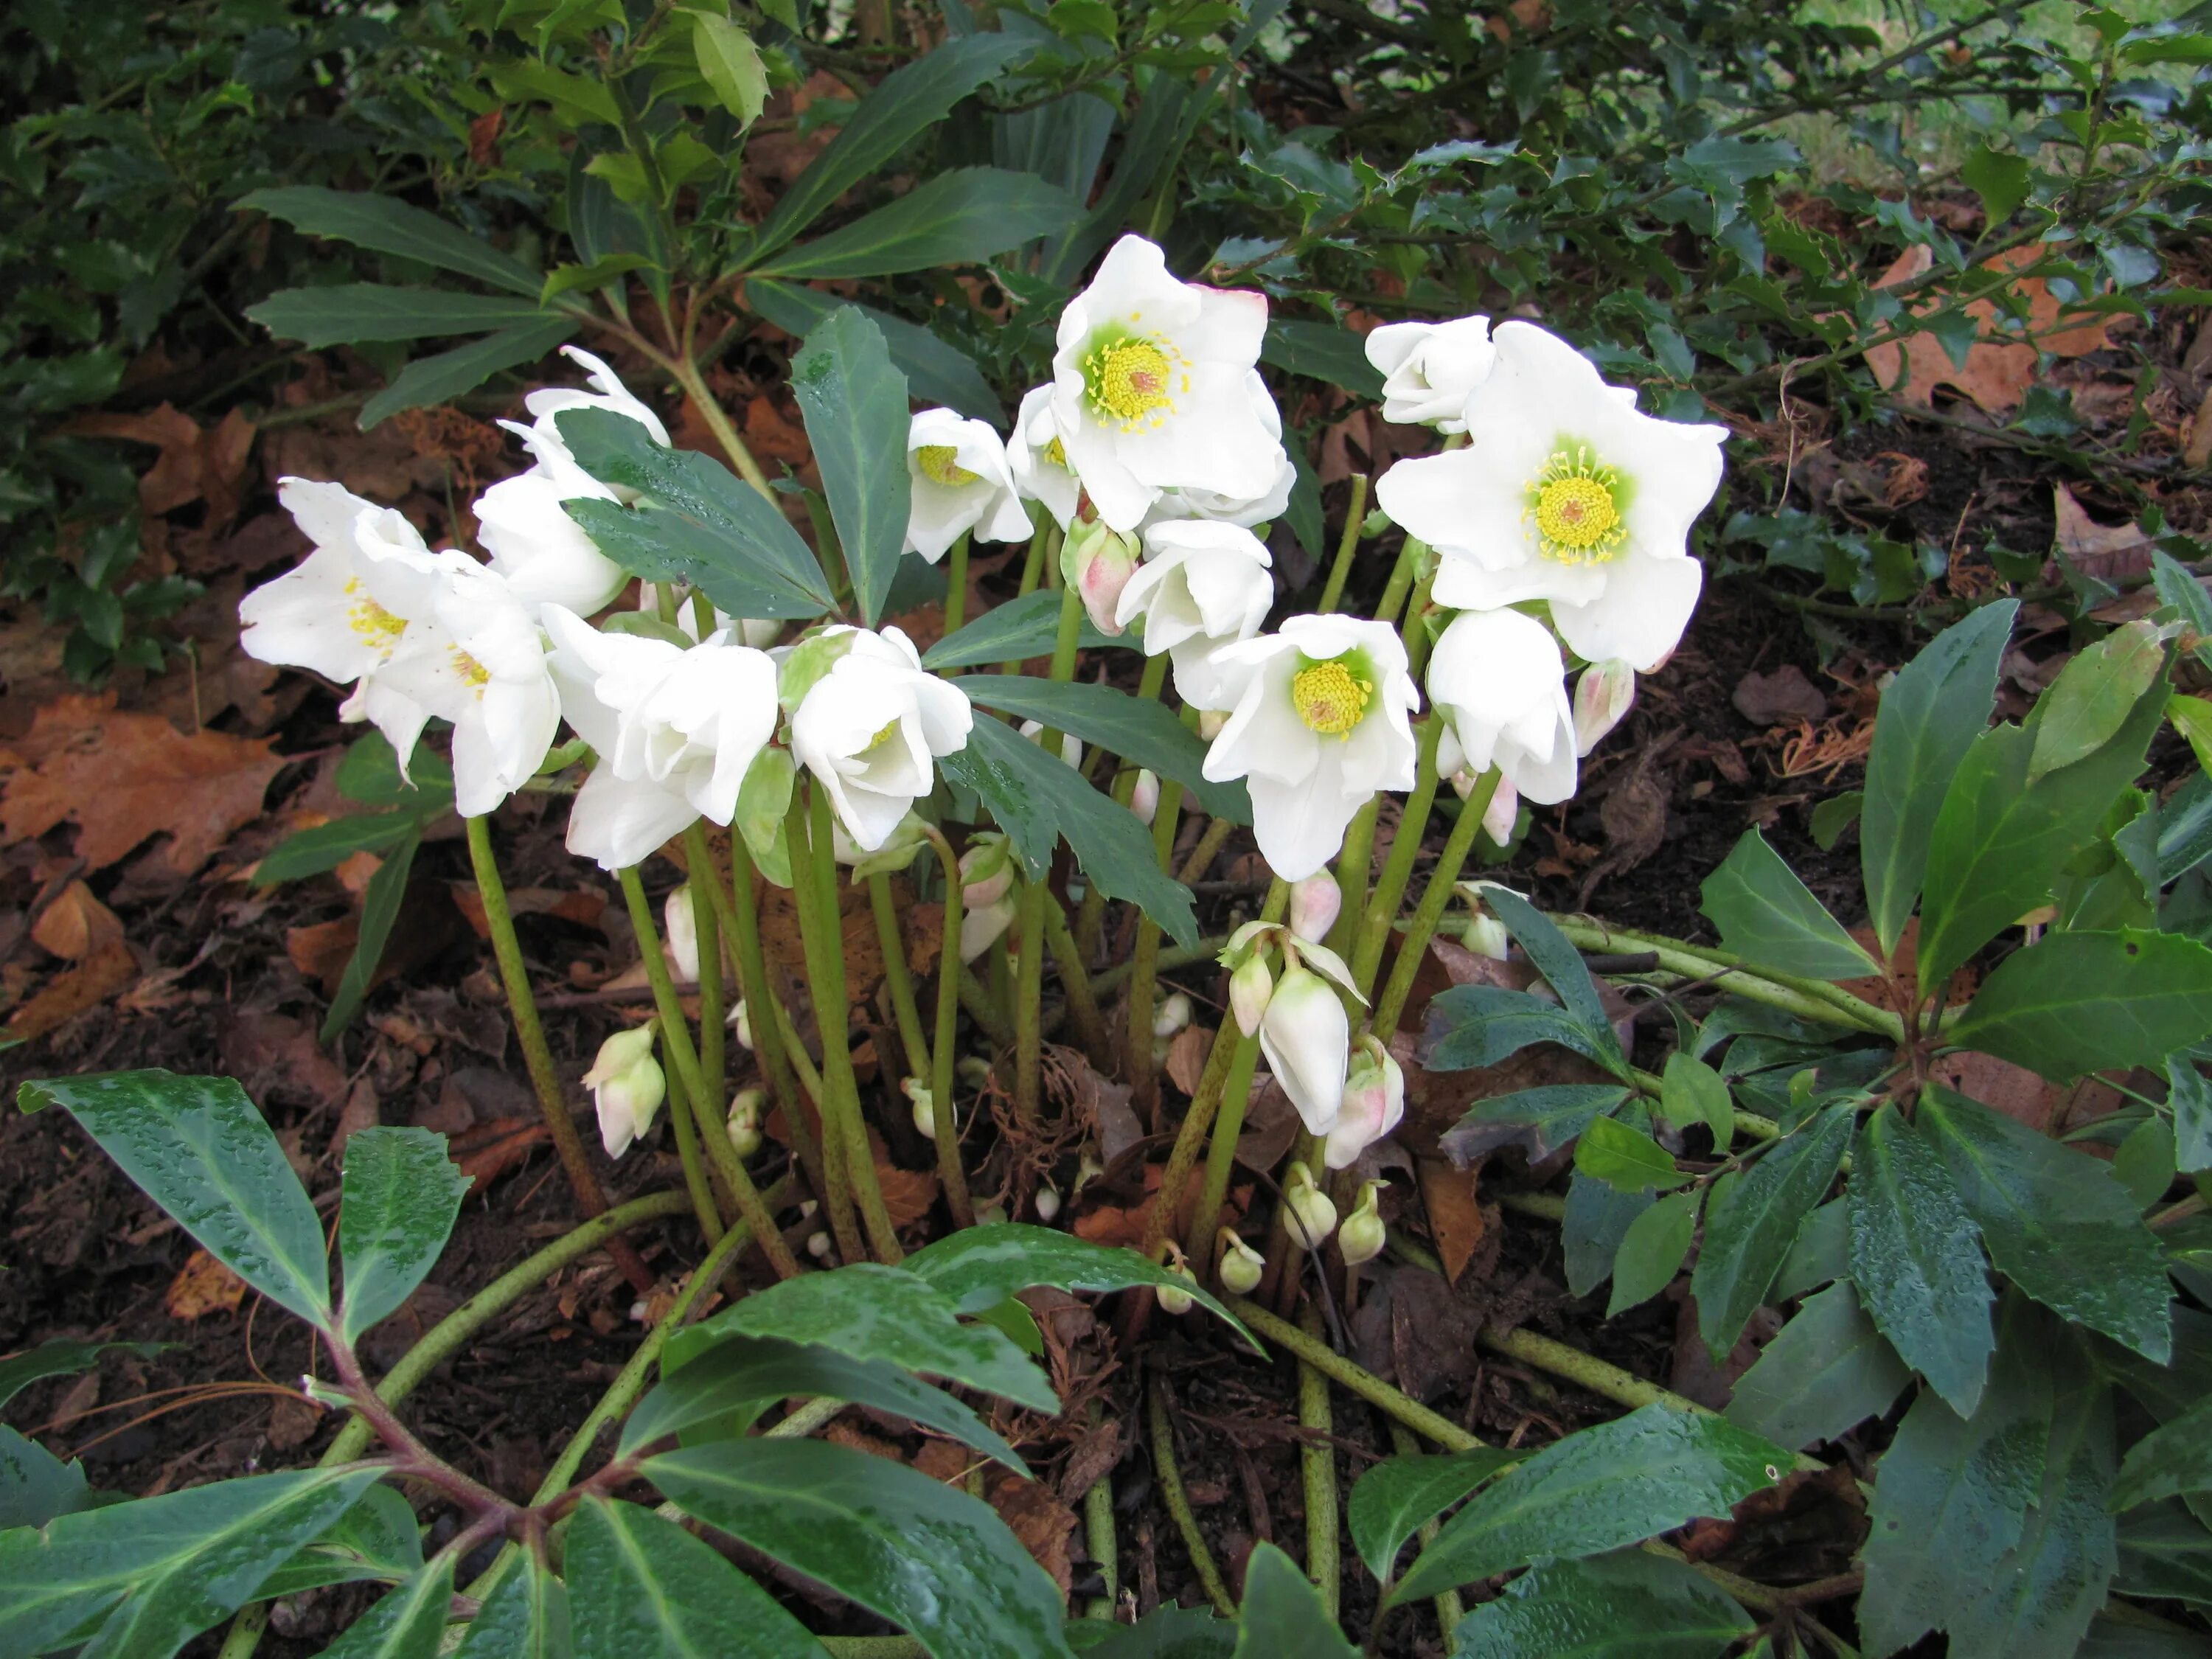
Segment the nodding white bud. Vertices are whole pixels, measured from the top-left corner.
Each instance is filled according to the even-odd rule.
[[[1578,756],[1585,756],[1624,719],[1635,700],[1636,676],[1626,662],[1618,659],[1591,663],[1578,678],[1573,699],[1573,725]]]
[[[1219,1232],[1221,1253],[1217,1271],[1222,1286],[1237,1295],[1248,1295],[1259,1285],[1266,1264],[1264,1257],[1248,1245],[1234,1231],[1224,1226]]]
[[[1141,543],[1134,533],[1118,532],[1096,519],[1080,521],[1070,528],[1060,556],[1063,580],[1082,602],[1093,625],[1109,635],[1121,635],[1124,625],[1115,618],[1121,593],[1138,568]]]
[[[913,1076],[902,1080],[901,1088],[911,1103],[913,1123],[916,1130],[923,1138],[933,1140],[935,1136],[934,1103],[933,1091]]]
[[[1483,830],[1495,844],[1504,847],[1511,842],[1519,811],[1518,791],[1510,781],[1501,779],[1483,817]]]
[[[727,1120],[727,1131],[732,1145],[741,1159],[749,1158],[759,1150],[763,1143],[761,1126],[765,1102],[765,1093],[757,1087],[738,1091],[731,1101]]]
[[[825,1231],[817,1231],[808,1237],[805,1244],[808,1254],[817,1261],[828,1258],[833,1245],[829,1234]]]
[[[1248,1037],[1256,1036],[1273,993],[1273,978],[1262,955],[1255,952],[1231,974],[1231,999],[1232,1012],[1241,1031]]]
[[[1201,710],[1198,721],[1198,734],[1201,740],[1211,743],[1226,725],[1229,719],[1229,711]]]
[[[1486,912],[1477,912],[1472,915],[1462,932],[1462,943],[1470,952],[1500,961],[1505,960],[1509,954],[1510,935],[1501,921]]]
[[[1003,1206],[997,1204],[988,1204],[977,1212],[977,1221],[981,1224],[998,1224],[1007,1221],[1008,1218]]]
[[[1040,1222],[1049,1224],[1056,1218],[1062,1207],[1061,1196],[1055,1188],[1046,1183],[1037,1190],[1033,1200],[1033,1207]]]
[[[1190,1024],[1193,1016],[1193,1006],[1188,994],[1177,990],[1165,997],[1156,1010],[1152,1027],[1153,1035],[1158,1038],[1171,1038]]]
[[[1338,918],[1342,904],[1341,891],[1333,877],[1326,871],[1319,871],[1291,885],[1288,912],[1290,929],[1298,939],[1316,943],[1322,941]]]
[[[740,1047],[748,1052],[752,1052],[755,1045],[747,1006],[744,999],[738,999],[725,1019],[725,1024],[732,1030]]]
[[[1173,1316],[1187,1315],[1196,1304],[1188,1291],[1174,1285],[1155,1286],[1155,1296],[1159,1307],[1165,1313]],[[1163,1265],[1169,1273],[1195,1285],[1196,1279],[1180,1248],[1170,1242],[1166,1245],[1167,1259]]]
[[[674,971],[684,983],[697,983],[700,974],[700,949],[694,898],[689,882],[672,890],[664,906],[665,949]]]
[[[1337,1232],[1340,1252],[1346,1266],[1359,1266],[1380,1255],[1387,1244],[1387,1231],[1377,1206],[1378,1183],[1370,1182],[1364,1183],[1354,1213],[1346,1218]]]
[[[648,1131],[665,1093],[665,1078],[654,1055],[655,1024],[652,1022],[613,1034],[604,1042],[582,1083],[592,1092],[605,1151],[610,1158],[618,1158]]]
[[[817,1212],[819,1206],[818,1200],[811,1199],[801,1200],[799,1206],[799,1211],[801,1219],[810,1219]]]
[[[975,837],[959,859],[963,904],[974,909],[993,905],[1009,895],[1015,878],[1014,861],[1006,836],[986,832]]]
[[[1289,1230],[1294,1244],[1318,1246],[1336,1229],[1337,1218],[1334,1205],[1313,1182],[1311,1172],[1302,1161],[1293,1161],[1288,1167],[1284,1185],[1285,1200],[1296,1224]]]
[[[1387,1136],[1401,1121],[1404,1114],[1405,1082],[1401,1067],[1379,1040],[1369,1034],[1354,1048],[1339,1115],[1326,1137],[1325,1162],[1332,1170],[1349,1168],[1366,1147]]]
[[[1018,915],[1018,901],[1012,894],[1006,894],[990,903],[963,910],[957,946],[963,963],[972,963],[1006,934]]]
[[[1061,758],[1069,767],[1079,769],[1084,762],[1084,750],[1080,741],[1072,735],[1063,733],[1060,740],[1060,751]],[[1042,722],[1036,719],[1022,721],[1019,729],[1021,735],[1033,742],[1042,743],[1044,728]]]
[[[1131,809],[1146,825],[1152,825],[1157,812],[1160,796],[1159,780],[1155,773],[1149,769],[1142,769],[1139,772],[1131,799]]]

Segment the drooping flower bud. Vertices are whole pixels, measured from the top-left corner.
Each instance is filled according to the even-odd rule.
[[[1156,1300],[1162,1311],[1171,1316],[1187,1315],[1195,1304],[1194,1297],[1186,1291],[1173,1285],[1155,1286]],[[1164,1265],[1168,1273],[1195,1285],[1196,1279],[1180,1248],[1171,1242],[1165,1246],[1167,1258]]]
[[[740,1158],[748,1158],[759,1150],[763,1143],[761,1125],[765,1104],[765,1095],[759,1088],[749,1088],[738,1092],[731,1101],[727,1120],[727,1133]]]
[[[1286,970],[1268,1001],[1257,1033],[1272,1074],[1291,1100],[1310,1133],[1326,1134],[1334,1126],[1340,1110],[1350,1040],[1349,1021],[1344,1004],[1334,989],[1317,974],[1302,965]]]
[[[936,1132],[933,1091],[915,1078],[910,1076],[902,1079],[901,1089],[911,1103],[912,1118],[915,1128],[924,1139],[934,1140]]]
[[[1501,779],[1483,817],[1483,829],[1492,842],[1501,847],[1510,844],[1514,835],[1520,806],[1518,792],[1510,782]]]
[[[1486,912],[1479,909],[1473,913],[1462,932],[1462,942],[1470,952],[1499,961],[1506,960],[1510,952],[1510,935],[1501,921]]]
[[[692,890],[689,882],[670,891],[664,907],[664,944],[673,970],[682,983],[695,984],[699,981],[701,963],[697,925]]]
[[[1585,757],[1626,715],[1635,700],[1636,676],[1626,660],[1616,659],[1589,664],[1577,680],[1573,698],[1573,723],[1577,755]]]
[[[817,1231],[807,1237],[805,1247],[811,1257],[818,1260],[824,1260],[831,1254],[832,1242],[829,1234],[823,1231]]]
[[[1387,1136],[1404,1117],[1405,1079],[1400,1065],[1380,1041],[1370,1034],[1361,1038],[1348,1070],[1340,1113],[1326,1139],[1325,1161],[1331,1170],[1349,1168],[1366,1147]]]
[[[1060,754],[1064,762],[1071,767],[1079,769],[1084,763],[1085,752],[1081,742],[1071,734],[1062,733],[1060,739]],[[1044,729],[1043,723],[1036,720],[1026,720],[1019,726],[1020,734],[1030,741],[1041,743]]]
[[[1291,886],[1289,906],[1289,924],[1292,933],[1300,939],[1318,943],[1324,939],[1340,915],[1342,902],[1341,891],[1332,875],[1324,869],[1298,881]]]
[[[1049,1184],[1040,1186],[1033,1199],[1033,1206],[1039,1222],[1048,1224],[1055,1219],[1062,1206],[1062,1200],[1057,1189]]]
[[[1155,1038],[1170,1039],[1190,1024],[1193,1015],[1193,1006],[1188,994],[1178,991],[1172,993],[1164,999],[1155,1012],[1152,1030]]]
[[[593,1065],[581,1080],[592,1095],[607,1156],[619,1158],[635,1141],[648,1131],[665,1093],[665,1078],[654,1055],[655,1025],[651,1022],[613,1034],[602,1043]]]
[[[1295,1160],[1288,1166],[1284,1184],[1284,1199],[1295,1224],[1290,1230],[1294,1242],[1302,1247],[1320,1245],[1334,1230],[1337,1224],[1336,1210],[1328,1197],[1316,1186],[1306,1164]]]
[[[1249,1246],[1233,1230],[1224,1226],[1219,1232],[1221,1252],[1217,1270],[1221,1286],[1237,1295],[1248,1295],[1258,1286],[1266,1267],[1265,1258]]]
[[[731,1029],[741,1048],[751,1053],[755,1046],[749,1011],[745,1000],[741,998],[736,1000],[725,1019],[725,1024]]]
[[[1005,836],[987,831],[974,837],[960,859],[963,903],[972,909],[988,907],[1006,896],[1015,879],[1014,860]]]
[[[963,912],[959,942],[962,963],[972,963],[1003,937],[1016,919],[1018,908],[1014,897],[1007,895],[990,904]]]
[[[1137,776],[1131,797],[1131,808],[1142,823],[1149,826],[1154,822],[1160,797],[1160,785],[1157,775],[1149,769],[1141,769]]]
[[[1378,1182],[1364,1182],[1354,1212],[1345,1219],[1338,1233],[1339,1249],[1346,1266],[1359,1266],[1380,1255],[1387,1245],[1387,1231],[1378,1209]]]
[[[1081,599],[1093,625],[1109,635],[1120,635],[1124,626],[1115,618],[1121,592],[1138,568],[1140,541],[1135,534],[1115,532],[1100,520],[1079,522],[1069,529],[1060,553],[1062,578]]]
[[[1263,956],[1255,952],[1233,972],[1231,981],[1231,1004],[1240,1030],[1248,1037],[1258,1036],[1274,991],[1273,979]]]

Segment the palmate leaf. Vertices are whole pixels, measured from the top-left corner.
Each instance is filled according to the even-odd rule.
[[[1136,1250],[1098,1244],[1054,1229],[1002,1221],[963,1228],[907,1256],[901,1266],[951,1298],[961,1315],[979,1314],[1030,1288],[1048,1287],[1063,1291],[1104,1293],[1140,1286],[1174,1285],[1229,1324],[1257,1352],[1262,1350],[1245,1326],[1210,1295]]]
[[[394,1487],[378,1484],[316,1538],[308,1543],[259,1586],[252,1600],[268,1600],[331,1584],[366,1581],[398,1583],[421,1568],[423,1559],[419,1524],[409,1501]]]
[[[1691,1283],[1698,1308],[1700,1334],[1711,1353],[1730,1352],[1750,1316],[1763,1302],[1802,1222],[1824,1200],[1850,1139],[1856,1117],[1848,1109],[1830,1108],[1769,1150],[1747,1170],[1722,1176],[1713,1186],[1706,1207],[1705,1237]]]
[[[1522,1460],[1524,1454],[1486,1447],[1455,1454],[1400,1455],[1382,1460],[1357,1479],[1346,1506],[1346,1526],[1363,1561],[1377,1580],[1388,1580],[1400,1551],[1423,1525],[1505,1468]]]
[[[543,284],[543,274],[433,214],[374,193],[342,191],[316,186],[297,185],[264,189],[249,193],[234,205],[240,210],[258,210],[287,222],[307,234],[332,238],[468,276],[533,300]]]
[[[1761,1352],[1759,1359],[1737,1382],[1724,1415],[1732,1422],[1784,1445],[1800,1449],[1840,1436],[1863,1420],[1887,1410],[1911,1382],[1912,1373],[1863,1310],[1854,1285],[1844,1281],[1808,1298],[1797,1314]]]
[[[444,1634],[453,1586],[454,1559],[442,1553],[402,1583],[389,1591],[325,1650],[326,1659],[434,1659]]]
[[[2098,1069],[2161,1066],[2169,1055],[2203,1039],[2212,1028],[2212,949],[2184,936],[2136,928],[2112,932],[2057,932],[2006,958],[1990,975],[1948,1036],[1953,1042],[2009,1060],[2054,1081],[2066,1081]]]
[[[456,1651],[457,1659],[570,1659],[574,1650],[567,1586],[531,1553],[526,1552],[516,1566],[497,1584],[468,1626]],[[633,1659],[650,1648],[633,1650]],[[805,1659],[819,1658],[809,1649]]]
[[[1880,970],[1873,961],[1765,842],[1756,825],[1746,832],[1726,859],[1702,884],[1700,909],[1720,931],[1724,948],[1753,963],[1810,978],[1839,980],[1874,975]]]

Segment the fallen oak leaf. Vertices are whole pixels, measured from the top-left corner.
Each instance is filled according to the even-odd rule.
[[[124,926],[114,912],[94,895],[82,880],[73,880],[40,915],[30,933],[33,940],[49,953],[72,961],[79,960],[109,944],[124,939]]]
[[[1992,300],[1974,300],[1964,308],[1978,331],[1961,366],[1932,332],[1923,331],[1869,348],[1864,357],[1878,380],[1901,404],[1928,407],[1936,386],[1948,383],[1990,414],[2006,414],[2019,405],[2039,374],[2040,351],[2061,356],[2081,356],[2108,346],[2107,318],[2067,312],[2043,279],[2026,276],[2013,286],[2027,301],[2029,315],[2025,331],[2000,325],[2000,309]],[[1908,250],[1874,285],[1878,289],[1893,287],[1924,275],[1932,266],[1932,252],[1923,244]],[[2022,268],[2042,256],[2040,246],[2027,246],[1996,255],[1982,264],[1984,270]],[[1935,309],[1942,301],[1933,299],[1913,308],[1919,313]]]
[[[538,1144],[550,1139],[549,1128],[542,1119],[503,1117],[475,1126],[450,1139],[448,1155],[475,1187],[487,1187],[501,1176],[524,1164]]]
[[[126,943],[118,938],[100,947],[27,1000],[15,1012],[5,1029],[6,1037],[26,1042],[52,1030],[90,1009],[100,1006],[137,982],[140,971],[136,957]]]
[[[245,1281],[204,1249],[195,1249],[164,1294],[164,1307],[172,1316],[186,1322],[195,1321],[214,1311],[234,1311],[241,1304],[248,1288]]]

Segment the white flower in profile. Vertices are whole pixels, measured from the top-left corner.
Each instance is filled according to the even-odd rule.
[[[549,606],[543,617],[553,645],[551,669],[569,725],[598,752],[599,763],[574,800],[567,840],[569,850],[615,871],[633,866],[702,817],[725,827],[733,817],[744,775],[773,734],[779,715],[776,667],[771,658],[720,629],[689,649],[665,639],[599,631],[566,610]]]
[[[1435,643],[1425,681],[1431,702],[1449,724],[1446,743],[1438,750],[1437,769],[1447,777],[1464,768],[1477,773],[1494,765],[1519,793],[1540,804],[1555,804],[1573,795],[1577,781],[1577,744],[1559,647],[1542,623],[1517,611],[1464,611],[1449,624]]]
[[[1052,411],[1068,461],[1101,518],[1115,529],[1132,530],[1165,489],[1195,487],[1243,499],[1261,497],[1275,484],[1281,447],[1253,406],[1248,386],[1267,325],[1267,301],[1257,293],[1221,290],[1184,283],[1170,275],[1158,246],[1134,234],[1123,236],[1108,253],[1090,286],[1069,301],[1057,328]]]
[[[1276,875],[1292,883],[1313,873],[1337,853],[1352,816],[1380,789],[1410,789],[1415,781],[1417,751],[1409,717],[1419,702],[1401,640],[1389,623],[1333,614],[1290,617],[1277,633],[1218,647],[1215,654],[1234,701],[1230,716],[1207,751],[1202,775],[1212,782],[1242,777],[1248,781],[1259,848]]]
[[[1548,601],[1553,624],[1573,653],[1593,662],[1618,657],[1639,673],[1653,669],[1677,645],[1702,589],[1703,568],[1686,549],[1688,531],[1719,486],[1727,428],[1662,422],[1636,411],[1631,390],[1607,386],[1589,361],[1561,339],[1528,323],[1511,320],[1495,330],[1496,367],[1465,404],[1468,447],[1395,465],[1380,481],[1376,497],[1390,518],[1443,555],[1433,585],[1435,602],[1449,609],[1490,610],[1534,600]]]
[[[1256,495],[1232,495],[1197,484],[1164,489],[1141,521],[1141,529],[1174,520],[1210,520],[1247,528],[1273,521],[1285,511],[1297,477],[1296,467],[1280,444],[1282,427],[1280,411],[1258,371],[1249,373],[1245,384],[1255,413],[1276,442],[1274,478],[1267,489]]]
[[[563,462],[574,467],[574,460],[557,428],[556,416],[571,409],[599,409],[629,416],[642,425],[655,442],[665,447],[672,442],[666,428],[652,409],[633,395],[604,360],[574,345],[563,345],[562,354],[586,369],[589,391],[574,387],[548,387],[532,392],[525,398],[525,407],[533,418],[532,449],[541,465]],[[626,501],[635,499],[635,492],[622,485],[607,486],[614,498]]]
[[[895,831],[914,801],[930,793],[934,782],[933,759],[964,749],[974,716],[967,697],[951,684],[921,669],[918,653],[902,630],[890,626],[877,633],[841,624],[824,629],[785,659],[782,696],[792,705],[791,742],[794,757],[829,793],[836,816],[858,847],[874,851]]]
[[[1312,1134],[1327,1135],[1334,1129],[1341,1109],[1349,1056],[1350,1032],[1347,1012],[1335,991],[1319,975],[1302,965],[1289,968],[1275,988],[1259,1024],[1258,1038],[1271,1072]]]
[[[1017,492],[1005,442],[988,422],[942,408],[924,410],[911,417],[906,461],[911,479],[911,504],[905,546],[934,564],[961,535],[972,532],[977,539],[1001,542],[1027,540],[1033,531]]]
[[[1054,387],[1048,385],[1032,388],[1022,398],[1006,453],[1018,495],[1042,505],[1064,531],[1074,520],[1081,501],[1082,486],[1071,467],[1052,407]]]
[[[1213,647],[1249,638],[1256,633],[1275,597],[1268,550],[1249,530],[1231,524],[1202,520],[1182,520],[1154,525],[1143,532],[1147,556],[1121,590],[1115,617],[1119,628],[1142,619],[1140,641],[1147,655],[1170,653],[1176,690],[1187,703],[1203,709],[1226,707],[1227,690],[1213,659]]]
[[[1466,430],[1464,410],[1468,396],[1489,376],[1497,357],[1486,316],[1476,315],[1441,322],[1407,322],[1381,325],[1366,335],[1364,349],[1370,364],[1384,375],[1382,416],[1386,421],[1400,423],[1428,423],[1448,434]]]
[[[637,1139],[647,1133],[665,1094],[665,1077],[654,1054],[656,1024],[652,1022],[617,1032],[604,1041],[591,1068],[580,1080],[592,1096],[605,1149],[610,1158],[620,1158]]]
[[[605,556],[564,507],[563,502],[579,498],[615,501],[616,491],[586,474],[557,441],[548,441],[539,430],[512,422],[501,422],[529,447],[537,461],[530,469],[491,485],[472,505],[478,524],[478,542],[520,600],[533,609],[550,603],[588,615],[611,602],[628,580],[627,573]]]

